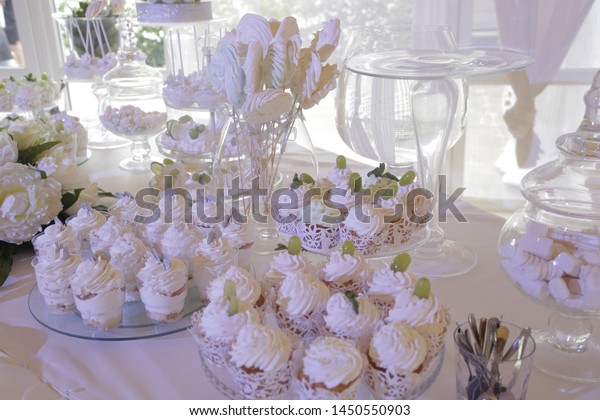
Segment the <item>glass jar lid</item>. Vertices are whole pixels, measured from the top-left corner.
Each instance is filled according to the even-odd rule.
[[[571,217],[593,220],[600,224],[600,70],[595,76],[591,87],[584,96],[586,108],[583,120],[575,132],[563,135],[557,139],[556,145],[561,155],[555,160],[534,169],[525,176],[521,183],[523,197],[535,205],[549,212]]]

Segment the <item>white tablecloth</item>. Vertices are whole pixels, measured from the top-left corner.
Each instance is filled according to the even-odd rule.
[[[0,358],[0,398],[51,398],[54,394],[44,382],[65,398],[80,399],[219,399],[223,397],[205,377],[193,338],[186,332],[150,339],[117,342],[95,341],[68,337],[47,329],[36,321],[29,312],[27,300],[35,281],[30,264],[31,253],[20,253],[15,256],[14,268],[7,282],[0,290],[0,354],[7,353]],[[441,373],[432,387],[421,397],[427,399],[455,399],[454,366],[455,355],[451,335],[455,322],[462,322],[471,311],[478,316],[504,316],[505,320],[534,328],[546,325],[549,311],[529,300],[512,286],[501,270],[496,251],[496,241],[505,220],[463,204],[462,209],[469,223],[458,223],[452,217],[443,225],[448,237],[465,243],[477,251],[479,258],[477,266],[468,274],[459,277],[433,281],[432,289],[439,299],[450,308],[452,323],[447,338],[447,353]],[[101,187],[111,191],[136,190],[147,185],[149,174],[128,174],[116,168],[118,160],[129,152],[125,148],[114,151],[94,151],[92,159],[80,168],[99,181]],[[577,384],[554,378],[534,370],[530,381],[528,399],[600,399],[600,385]],[[334,155],[327,154],[319,157],[331,164]]]

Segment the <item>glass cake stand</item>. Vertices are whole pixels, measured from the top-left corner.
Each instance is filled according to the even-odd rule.
[[[109,330],[102,330],[84,324],[79,313],[75,312],[67,314],[52,314],[48,312],[47,307],[37,285],[35,285],[29,295],[28,303],[31,314],[40,324],[53,331],[72,337],[92,340],[111,341],[119,341],[143,339],[162,336],[183,331],[191,325],[191,315],[202,307],[199,295],[195,287],[188,288],[182,319],[172,323],[159,323],[148,318],[144,305],[141,301],[126,302],[123,307],[123,321],[119,327]]]
[[[445,239],[444,232],[438,223],[439,176],[449,146],[459,102],[461,84],[466,78],[499,74],[524,68],[533,62],[529,57],[507,50],[487,48],[458,49],[450,34],[435,28],[415,28],[411,31],[397,31],[392,28],[358,29],[353,33],[352,48],[346,51],[342,71],[376,81],[385,80],[415,80],[410,96],[410,103],[405,105],[411,109],[417,148],[418,178],[422,187],[428,191],[427,196],[433,210],[428,213],[426,221],[431,235],[423,245],[411,252],[413,260],[411,267],[415,274],[435,278],[456,276],[470,271],[478,261],[476,253],[461,243]],[[445,42],[439,42],[443,33]]]

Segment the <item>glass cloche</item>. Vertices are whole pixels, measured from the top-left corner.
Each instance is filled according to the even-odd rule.
[[[512,282],[524,293],[538,302],[553,309],[547,329],[533,332],[537,344],[536,365],[546,372],[566,378],[587,382],[600,382],[600,341],[592,335],[592,324],[590,317],[600,317],[600,71],[584,97],[586,108],[584,119],[576,132],[560,136],[556,143],[560,153],[558,159],[534,169],[523,178],[521,186],[527,204],[509,219],[504,226],[499,239],[499,251],[501,263]]]
[[[146,55],[137,49],[135,42],[135,35],[132,30],[130,21],[126,19],[123,22],[121,48],[119,52],[117,65],[103,76],[102,81],[106,92],[100,103],[100,119],[105,128],[116,135],[124,137],[132,141],[131,151],[133,156],[124,160],[120,164],[121,168],[134,171],[140,171],[149,170],[151,161],[149,139],[159,133],[163,128],[167,119],[166,110],[162,95],[163,78],[160,72],[145,63]]]

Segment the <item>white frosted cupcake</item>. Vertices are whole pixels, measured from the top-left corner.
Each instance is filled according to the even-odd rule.
[[[394,305],[395,300],[394,296],[399,293],[407,289],[413,290],[416,280],[414,274],[408,271],[411,260],[409,254],[404,253],[396,256],[389,266],[375,270],[368,284],[368,295],[375,305],[387,316],[388,312]]]
[[[415,390],[425,375],[421,375],[426,368],[427,346],[427,341],[421,334],[409,326],[400,322],[394,322],[383,326],[374,333],[368,353],[368,361],[365,378],[365,382],[372,392],[374,397],[378,399],[400,399],[415,398],[409,393]]]
[[[340,241],[340,231],[337,222],[341,221],[340,213],[337,209],[326,205],[321,198],[313,198],[310,203],[310,208],[308,220],[302,215],[296,226],[297,235],[301,238],[303,247],[309,250],[318,251],[325,251],[336,247]]]
[[[307,253],[302,251],[302,245],[299,237],[294,235],[289,239],[287,247],[280,252],[274,255],[270,263],[270,268],[266,274],[267,285],[277,290],[285,277],[303,273],[311,275],[316,275],[316,270],[309,258]]]
[[[145,306],[148,317],[153,320],[160,322],[174,322],[178,320],[182,317],[187,293],[187,266],[185,262],[179,259],[173,258],[171,259],[167,258],[161,259],[151,253],[148,257],[144,266],[137,274],[138,284],[141,299]]]
[[[221,227],[222,234],[227,240],[231,247],[237,250],[238,258],[238,265],[245,267],[250,263],[253,253],[251,248],[254,243],[254,237],[255,231],[250,223],[237,223],[230,215],[226,215]]]
[[[109,217],[105,223],[98,228],[94,229],[89,232],[89,242],[92,253],[101,252],[109,253],[112,246],[118,238],[128,233],[134,233],[133,228],[129,225],[124,225],[118,218]]]
[[[332,251],[330,256],[322,271],[322,279],[329,288],[335,292],[352,290],[355,294],[361,294],[365,292],[367,285],[372,273],[369,265],[359,252],[355,251],[354,244],[350,241],[345,241],[341,251]]]
[[[188,275],[191,276],[192,272],[191,263],[190,259],[194,251],[202,240],[202,236],[193,226],[193,225],[174,223],[169,225],[162,235],[161,246],[162,256],[169,258],[176,258],[185,262],[188,267]]]
[[[381,317],[376,307],[364,296],[357,297],[353,292],[348,292],[344,293],[335,293],[329,299],[326,306],[326,314],[324,317],[326,330],[337,337],[347,339],[355,343],[361,350],[366,349],[371,338],[372,332],[381,319]]]
[[[35,236],[32,240],[33,247],[37,255],[42,257],[47,253],[53,255],[55,251],[56,247],[62,247],[67,249],[71,252],[78,252],[80,248],[80,244],[75,235],[73,229],[69,226],[64,224],[56,218],[53,224],[49,226],[41,233]]]
[[[350,209],[347,217],[340,227],[340,236],[342,241],[351,240],[358,251],[367,256],[376,254],[380,249],[386,238],[387,231],[385,231],[384,215],[370,204],[363,203]]]
[[[32,260],[32,264],[36,276],[36,280],[40,293],[44,299],[49,312],[55,314],[69,313],[75,311],[75,303],[70,283],[70,279],[74,274],[81,260],[79,256],[75,254],[70,254],[66,248],[55,248],[54,252],[46,252],[43,257],[37,257]]]
[[[89,239],[89,235],[92,230],[99,229],[107,220],[105,215],[94,209],[87,203],[83,203],[77,213],[78,214],[72,216],[67,219],[66,224],[71,227],[76,237],[81,242],[81,249],[90,249]]]
[[[147,249],[143,242],[131,233],[127,233],[122,236],[116,238],[109,251],[111,259],[111,264],[123,274],[126,286],[126,301],[136,301],[140,299],[136,276],[136,274],[144,264]]]
[[[242,327],[238,334],[230,352],[231,360],[229,370],[242,395],[251,399],[267,399],[280,397],[287,391],[291,377],[291,365],[292,345],[291,341],[280,329],[256,324],[249,324]]]
[[[311,343],[307,349],[302,359],[301,365],[295,377],[295,383],[300,399],[326,400],[327,399],[350,400],[355,398],[364,372],[364,361],[362,355],[354,343],[334,337],[320,337]]]
[[[278,323],[283,330],[301,340],[311,340],[318,336],[324,324],[323,316],[324,316],[326,303],[330,296],[330,292],[325,284],[309,274],[295,274],[284,279],[277,293],[276,307],[275,310]]]
[[[418,186],[414,180],[416,176],[415,171],[409,170],[401,178],[398,182],[389,183],[382,188],[387,188],[392,194],[385,194],[380,196],[378,204],[384,215],[387,228],[387,236],[385,242],[387,244],[393,244],[400,245],[410,240],[411,236],[417,225],[409,220],[407,212],[407,200],[408,194]]]
[[[113,206],[109,210],[109,214],[113,217],[117,217],[121,222],[126,223],[134,223],[137,216],[142,216],[142,210],[137,204],[132,194],[128,192],[122,193],[116,193],[117,200]]]
[[[202,300],[207,300],[207,290],[208,286],[211,281],[225,272],[231,265],[237,265],[237,255],[236,250],[230,247],[228,242],[225,238],[221,236],[220,231],[215,230],[208,233],[204,239],[199,244],[190,259],[192,266],[192,278]]]
[[[102,329],[111,329],[120,325],[122,321],[123,307],[125,300],[125,283],[122,273],[111,265],[106,258],[99,256],[92,258],[84,258],[77,268],[70,281],[74,296],[77,309],[80,313],[84,323]]]
[[[386,319],[389,322],[402,322],[412,327],[418,331],[428,339],[431,353],[437,353],[443,343],[444,337],[447,330],[448,318],[448,311],[439,302],[437,298],[430,291],[430,284],[428,279],[421,278],[417,280],[413,289],[406,289],[401,291],[395,295],[395,302]]]
[[[196,341],[203,356],[212,363],[218,366],[224,365],[227,359],[232,344],[243,326],[253,323],[260,323],[261,319],[259,314],[249,303],[239,300],[234,297],[226,297],[224,296],[212,301],[202,310],[195,313],[192,318],[192,326],[190,330]]]
[[[208,299],[211,301],[224,296],[224,289],[226,281],[232,281],[236,288],[237,294],[237,298],[250,304],[257,308],[264,308],[266,301],[262,293],[262,288],[260,284],[252,275],[249,271],[236,266],[232,266],[210,283],[207,290]]]

